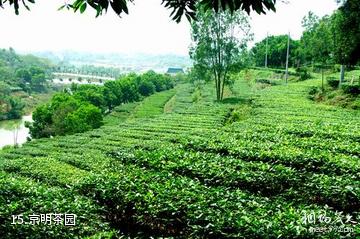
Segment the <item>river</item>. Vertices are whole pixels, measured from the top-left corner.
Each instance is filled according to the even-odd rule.
[[[32,115],[26,115],[28,116],[23,116],[22,119],[14,120],[10,120],[0,121],[0,149],[5,146],[8,145],[13,145],[17,144],[20,145],[26,142],[28,137],[30,136],[29,133],[29,129],[25,127],[25,121],[32,121]]]

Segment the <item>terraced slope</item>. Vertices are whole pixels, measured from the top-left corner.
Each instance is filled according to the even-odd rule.
[[[206,86],[202,91],[202,98],[196,103],[191,102],[193,87],[189,84],[178,85],[174,91],[164,92],[151,96],[142,103],[119,109],[104,127],[87,133],[30,142],[18,149],[8,149],[0,152],[0,237],[63,238],[87,237],[100,238],[127,236],[151,237],[220,238],[335,238],[348,235],[354,238],[360,233],[359,226],[360,190],[360,165],[359,161],[360,143],[359,112],[321,105],[317,105],[306,99],[308,87],[319,82],[311,81],[268,88],[254,93],[246,82],[240,80],[234,85],[239,94],[220,104],[212,100],[212,86]],[[78,216],[76,226],[70,227],[55,225],[12,225],[12,215],[24,214],[24,218],[31,213],[72,213]],[[351,228],[355,232],[340,232],[336,230],[324,232],[310,232],[309,227],[330,227],[324,220],[316,220],[315,226],[304,219],[313,214],[320,216],[324,215],[335,223],[330,226],[340,226],[339,217],[345,226]],[[248,115],[235,123],[224,125],[225,118],[234,107],[242,107],[243,103],[251,107]],[[164,113],[163,106],[172,98],[172,107]],[[346,223],[346,213],[352,218]]]

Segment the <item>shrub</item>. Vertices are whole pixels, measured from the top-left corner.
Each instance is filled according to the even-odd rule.
[[[319,93],[320,89],[317,87],[314,86],[310,88],[309,93],[308,91],[309,96],[308,98],[312,100],[314,100],[317,94]]]
[[[256,79],[256,83],[260,84],[271,85],[277,85],[280,83],[275,81],[274,80],[264,79]]]
[[[232,123],[247,119],[251,114],[252,113],[251,108],[250,106],[246,105],[242,105],[234,108],[230,108],[225,117],[223,121],[224,124],[232,124]]]
[[[350,106],[350,108],[354,109],[355,110],[359,110],[360,108],[360,99],[359,98],[355,100]]]
[[[30,133],[33,138],[37,138],[48,137],[56,135],[62,135],[76,133],[100,127],[103,119],[102,112],[99,108],[85,101],[81,101],[73,96],[65,93],[55,95],[49,103],[37,108],[33,114],[34,123],[28,123],[27,126],[30,130]]]
[[[92,85],[79,85],[81,86],[76,86],[76,88],[74,94],[75,98],[79,99],[78,100],[90,103],[95,106],[105,111],[106,107],[106,101],[104,95],[104,89],[105,88]]]
[[[267,79],[256,79],[256,83],[269,84],[271,84],[271,81]]]
[[[103,117],[100,109],[95,106],[94,106],[90,104],[86,105],[83,105],[79,107],[76,111],[69,114],[65,117],[64,122],[65,134],[70,133],[79,133],[96,128],[99,128],[102,124]]]
[[[356,96],[360,94],[360,85],[353,85],[343,84],[341,87],[344,92],[344,93]]]
[[[11,87],[5,83],[1,82],[0,83],[0,120],[5,119],[20,119],[23,112],[24,104],[19,97],[15,97],[10,95],[11,93]]]
[[[138,89],[140,94],[143,96],[148,96],[154,93],[156,89],[155,90],[155,85],[151,82],[147,80],[141,80],[139,84],[139,89]]]
[[[306,80],[311,78],[311,74],[309,73],[307,68],[304,67],[300,67],[296,69],[296,73],[297,72],[299,76],[299,80],[302,81]]]
[[[200,88],[198,86],[194,91],[192,95],[192,102],[198,102],[201,98],[202,97]]]
[[[327,84],[334,89],[338,87],[340,82],[339,79],[338,79],[334,77],[328,77],[327,80]]]

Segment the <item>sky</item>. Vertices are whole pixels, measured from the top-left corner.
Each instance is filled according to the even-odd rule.
[[[21,8],[19,17],[15,15],[13,9],[8,6],[0,10],[1,33],[0,38],[0,48],[12,47],[17,51],[23,52],[72,50],[86,52],[109,53],[123,53],[168,54],[187,55],[189,46],[191,42],[190,25],[185,17],[179,25],[169,18],[170,10],[164,8],[161,4],[161,0],[135,0],[135,5],[129,4],[130,15],[122,14],[121,18],[111,11],[95,19],[95,11],[90,8],[83,14],[71,12],[65,9],[60,11],[56,10],[64,3],[64,0],[36,0],[36,4],[31,6],[31,12]],[[293,39],[299,39],[302,33],[301,20],[310,10],[320,16],[332,13],[337,7],[335,0],[288,0],[287,4],[278,1],[276,13],[270,12],[265,15],[259,15],[254,12],[250,14],[252,29],[254,36],[254,43],[266,37],[267,32],[271,35],[287,34],[289,30]]]

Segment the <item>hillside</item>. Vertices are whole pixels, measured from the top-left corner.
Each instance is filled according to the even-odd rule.
[[[0,151],[0,238],[13,238],[17,235],[45,238],[61,237],[66,238],[109,238],[123,235],[144,237],[225,238],[338,238],[349,233],[335,230],[319,233],[310,232],[311,225],[308,215],[325,216],[332,220],[332,226],[342,225],[336,218],[341,218],[346,227],[356,230],[348,236],[359,235],[360,231],[358,224],[360,220],[360,166],[359,162],[360,142],[359,111],[315,103],[307,98],[309,89],[320,84],[319,79],[268,87],[260,89],[241,78],[236,81],[234,87],[235,93],[221,103],[214,102],[213,85],[205,85],[194,103],[194,86],[187,83],[178,84],[175,89],[154,94],[141,102],[121,106],[106,120],[106,124],[99,129],[80,134],[33,141],[15,149],[9,148]],[[52,225],[12,224],[12,215],[23,214],[24,222],[29,222],[29,214],[68,213],[77,215],[76,226]],[[231,123],[227,120],[235,112],[241,115]],[[326,222],[316,220],[316,227],[327,226]],[[351,216],[350,222],[346,221],[346,214]]]
[[[47,80],[49,79],[53,68],[53,66],[51,62],[45,59],[39,58],[32,55],[19,55],[11,48],[8,50],[4,49],[0,49],[0,120],[20,119],[23,114],[31,112],[35,105],[48,99],[50,94]]]

